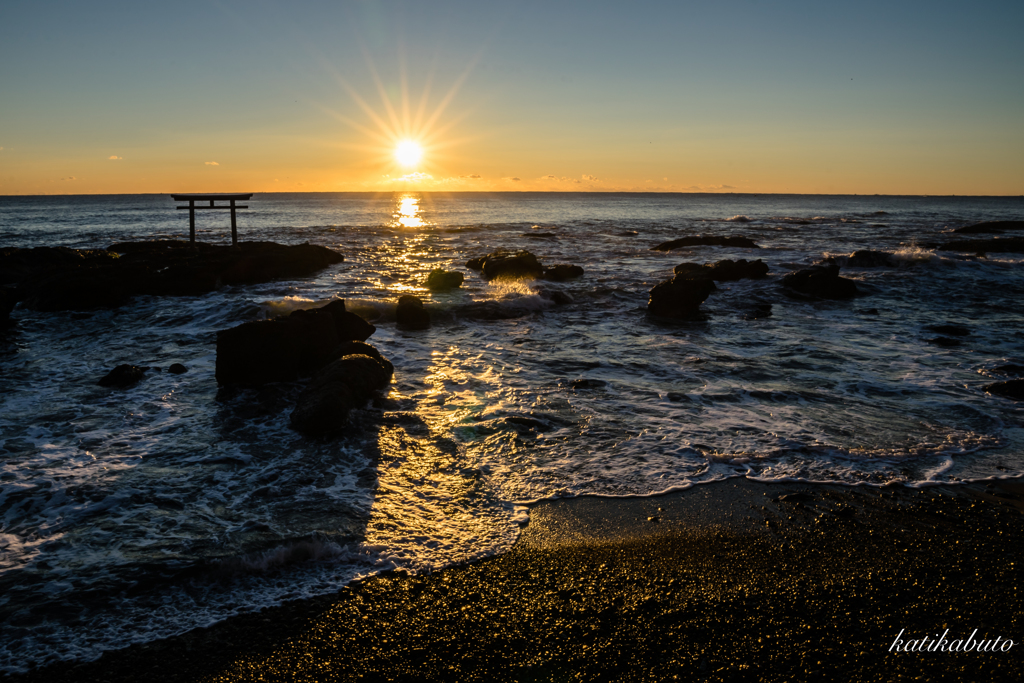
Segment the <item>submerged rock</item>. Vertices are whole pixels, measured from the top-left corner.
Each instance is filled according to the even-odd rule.
[[[270,242],[242,242],[235,246],[163,240],[114,244],[105,251],[42,247],[31,249],[5,249],[0,252],[0,268],[5,284],[17,284],[24,293],[25,307],[39,311],[82,310],[120,306],[136,295],[175,296],[199,295],[227,285],[259,283],[286,277],[301,277],[344,260],[342,255],[324,247],[312,245],[282,245]]]
[[[1024,221],[990,221],[962,227],[953,230],[954,233],[963,234],[977,234],[990,233],[999,234],[1009,230],[1024,230]]]
[[[833,263],[842,266],[862,268],[888,267],[897,265],[894,261],[891,253],[874,250],[858,250],[846,256],[835,256],[825,259],[825,263]]]
[[[993,372],[1005,375],[1024,375],[1024,365],[1014,364],[1016,363],[1010,363],[991,368],[991,372]]]
[[[427,278],[426,284],[427,288],[435,291],[459,288],[462,284],[464,280],[464,274],[454,271],[446,271],[440,268],[431,271]]]
[[[683,247],[700,246],[718,246],[759,249],[758,245],[748,238],[741,236],[725,236],[698,235],[689,236],[665,242],[650,248],[653,250],[668,251]]]
[[[183,374],[188,372],[188,368],[182,364],[178,363],[174,363],[168,368],[168,372],[172,374]]]
[[[926,329],[944,335],[961,337],[970,335],[970,329],[962,325],[948,324],[937,324],[926,326]]]
[[[422,302],[418,297],[411,295],[405,295],[399,298],[396,310],[396,322],[401,327],[412,330],[418,330],[427,329],[430,325],[430,315],[425,309]]]
[[[983,387],[986,392],[1014,399],[1024,399],[1024,379],[1013,379],[989,384]]]
[[[584,269],[580,266],[568,264],[558,264],[544,269],[542,278],[550,281],[561,282],[580,277],[585,273]]]
[[[856,297],[859,293],[854,281],[839,276],[840,266],[833,264],[816,266],[790,273],[783,277],[782,286],[809,296],[825,299],[844,299]]]
[[[757,279],[765,277],[769,271],[768,266],[760,259],[749,261],[745,259],[734,260],[721,260],[712,264],[682,263],[674,268],[675,275],[691,279],[710,279],[716,281],[734,281],[742,279]]]
[[[218,383],[254,386],[272,382],[290,381],[309,374],[332,360],[334,349],[342,342],[354,340],[363,341],[375,331],[375,327],[345,310],[343,301],[338,300],[321,308],[299,310],[286,317],[273,320],[248,322],[217,334],[216,376]]]
[[[290,417],[291,426],[298,431],[310,435],[325,435],[341,431],[346,425],[349,412],[365,405],[374,394],[388,385],[392,375],[389,363],[385,364],[367,355],[347,355],[330,363],[310,382],[299,397]]]
[[[699,317],[699,307],[716,288],[712,280],[706,279],[691,279],[678,275],[669,280],[658,284],[651,289],[648,305],[648,312],[657,316],[680,319],[691,319]]]
[[[962,345],[962,340],[950,337],[940,336],[927,340],[929,343],[946,348],[958,347]]]
[[[1024,253],[1024,238],[1003,238],[960,240],[938,244],[937,249],[945,251],[954,251],[980,253]]]
[[[97,382],[99,386],[115,388],[126,388],[135,384],[141,380],[144,376],[145,368],[140,367],[128,364],[123,364],[116,367]]]

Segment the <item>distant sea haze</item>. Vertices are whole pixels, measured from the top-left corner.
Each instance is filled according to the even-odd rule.
[[[513,545],[534,501],[578,495],[646,496],[730,477],[920,487],[1024,474],[1024,436],[1019,405],[982,389],[1024,362],[1022,254],[935,249],[960,225],[1024,218],[1022,198],[969,198],[584,194],[395,194],[256,194],[238,218],[241,240],[328,246],[346,259],[307,278],[224,288],[196,297],[139,297],[118,309],[49,313],[18,307],[0,348],[0,666],[9,673],[62,658],[93,659],[104,650],[156,639],[289,599],[329,593],[358,577],[394,567],[423,572],[506,551]],[[337,438],[310,438],[293,431],[287,417],[302,384],[227,391],[214,379],[217,331],[339,299],[378,327],[370,340],[396,367],[389,394],[351,417],[349,430]],[[168,194],[0,198],[0,247],[102,248],[124,241],[188,238],[187,212],[176,211]],[[649,291],[683,263],[712,263],[724,259],[763,260],[768,277],[719,282],[692,321],[671,321],[647,314]],[[501,248],[530,250],[545,265],[581,265],[584,275],[567,281],[485,280],[465,262]],[[816,299],[781,287],[781,276],[831,257],[859,294],[847,300]],[[410,292],[422,298],[433,322],[427,331],[406,331],[395,326],[395,301]],[[122,362],[155,369],[128,390],[98,387],[98,379]],[[697,245],[657,252],[655,245],[691,235],[747,238],[759,248]],[[199,240],[229,243],[226,214],[207,212],[197,217]],[[460,289],[431,293],[422,284],[437,266],[466,275]],[[847,257],[864,249],[883,253],[870,262]],[[165,371],[176,362],[188,368],[182,375]]]

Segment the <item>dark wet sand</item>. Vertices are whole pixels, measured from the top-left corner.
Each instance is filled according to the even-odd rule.
[[[1020,680],[1024,635],[1020,581],[1024,524],[1024,483],[1015,479],[995,485],[907,490],[785,484],[769,486],[745,480],[731,480],[657,498],[615,499],[586,498],[539,504],[515,549],[504,556],[418,578],[392,574],[376,577],[331,596],[269,609],[159,642],[109,653],[95,663],[59,665],[14,680],[51,681],[463,681],[878,680],[983,681]],[[1000,637],[1016,643],[1005,653],[888,652],[902,628],[905,641],[949,632],[947,639]]]

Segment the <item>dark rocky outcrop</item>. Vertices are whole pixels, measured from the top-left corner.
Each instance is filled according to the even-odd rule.
[[[943,251],[954,251],[980,253],[1024,253],[1024,238],[1002,238],[985,239],[961,240],[939,244],[936,248]]]
[[[858,295],[858,290],[854,281],[839,276],[840,268],[834,264],[812,266],[809,268],[790,273],[783,277],[782,285],[789,289],[812,297],[824,299],[845,299],[854,297]]]
[[[708,279],[716,281],[734,281],[742,279],[757,279],[765,277],[769,271],[768,266],[760,259],[749,261],[745,259],[734,260],[721,260],[711,264],[683,263],[675,267],[674,271],[677,276],[682,276],[688,279]]]
[[[545,268],[543,273],[542,278],[549,281],[562,282],[583,276],[585,271],[582,267],[576,265],[566,264],[555,264],[557,265]]]
[[[217,333],[216,376],[218,383],[254,386],[272,382],[289,381],[309,374],[332,360],[334,349],[342,342],[354,340],[363,341],[375,331],[375,327],[345,310],[343,301],[338,300],[321,308],[294,311],[291,315],[273,320],[249,322]]]
[[[394,369],[393,364],[374,347],[364,342],[358,341],[350,341],[339,344],[332,352],[332,360],[336,360],[348,355],[362,355],[369,356],[382,365],[387,372],[389,377],[393,375]]]
[[[465,279],[463,274],[455,271],[446,271],[440,268],[431,271],[428,276],[426,282],[427,289],[437,291],[459,288]]]
[[[684,247],[701,246],[717,246],[759,249],[758,245],[748,238],[741,236],[724,236],[696,235],[681,238],[662,243],[651,248],[653,250],[668,251]]]
[[[312,245],[282,245],[270,242],[243,242],[234,247],[171,240],[113,244],[107,251],[43,247],[28,249],[7,248],[0,251],[0,284],[15,284],[20,288],[25,307],[39,311],[80,310],[119,306],[138,295],[177,296],[199,295],[227,285],[260,283],[280,278],[305,276],[344,260],[342,255],[324,247]]]
[[[172,374],[183,374],[188,372],[188,368],[182,364],[178,363],[174,363],[168,368],[168,372]]]
[[[982,387],[986,392],[1014,399],[1024,399],[1024,379],[1013,379],[1011,380],[992,383]]]
[[[1024,221],[991,221],[958,228],[952,231],[958,234],[982,234],[986,233],[999,234],[1009,230],[1024,230]]]
[[[482,257],[472,259],[466,264],[467,268],[481,270],[484,277],[489,280],[501,277],[510,278],[539,278],[545,271],[535,255],[527,251],[515,251],[499,250]]]
[[[294,429],[308,435],[327,435],[344,430],[350,410],[362,407],[378,391],[386,387],[391,379],[390,362],[386,365],[367,355],[347,355],[330,363],[310,382],[299,397],[290,417],[291,424]]]
[[[99,386],[114,388],[127,388],[139,382],[144,376],[145,368],[140,367],[128,364],[123,364],[116,367],[110,372],[98,381]]]
[[[961,337],[970,335],[970,329],[962,325],[948,324],[935,324],[926,326],[926,329],[944,335],[957,337]]]
[[[706,279],[691,279],[678,275],[669,280],[658,284],[651,290],[648,305],[648,312],[653,315],[670,318],[683,319],[693,319],[699,317],[699,307],[716,288],[712,280]]]
[[[418,297],[411,295],[405,295],[399,298],[396,310],[396,322],[401,327],[412,330],[418,330],[427,329],[430,325],[430,318],[429,314],[424,307],[422,302]]]
[[[1006,375],[1019,376],[1024,375],[1024,365],[1014,364],[1016,363],[1010,363],[991,368],[991,372]]]

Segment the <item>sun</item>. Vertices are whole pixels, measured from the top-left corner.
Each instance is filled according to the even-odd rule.
[[[396,147],[394,151],[395,157],[399,164],[406,167],[415,167],[421,159],[423,154],[423,150],[420,144],[411,140],[402,140]]]

